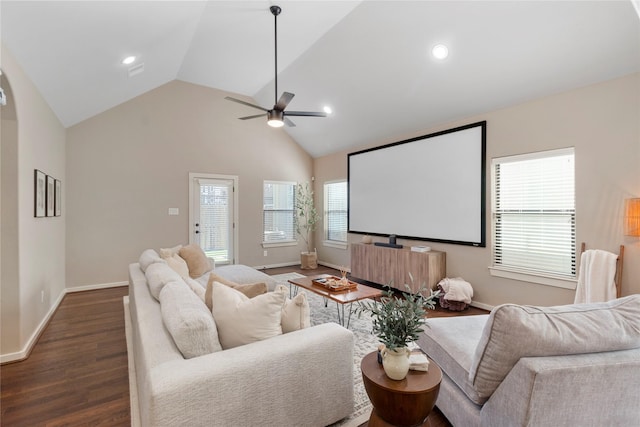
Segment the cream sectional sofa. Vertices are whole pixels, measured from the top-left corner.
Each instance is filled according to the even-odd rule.
[[[455,427],[516,427],[599,426],[636,427],[640,419],[640,295],[633,295],[605,303],[581,304],[552,307],[538,307],[507,304],[496,307],[489,315],[429,319],[429,325],[418,341],[419,346],[442,368],[443,377],[436,405]]]
[[[151,294],[144,271],[152,264],[153,254],[145,250],[146,258],[141,256],[141,262],[129,265],[129,294],[125,302],[132,402],[132,425],[160,427],[189,426],[326,426],[348,416],[353,410],[353,333],[334,323],[324,324],[280,335],[264,340],[196,357],[185,359],[164,324],[159,301]],[[275,284],[266,274],[245,266],[229,266],[214,269],[217,275],[239,283],[266,281],[272,291]]]

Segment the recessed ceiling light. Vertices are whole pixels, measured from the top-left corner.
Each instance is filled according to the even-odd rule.
[[[328,114],[332,114],[332,108],[329,106],[324,106],[323,111]]]
[[[122,64],[127,65],[132,64],[136,59],[136,57],[134,56],[128,56],[122,60]]]
[[[432,54],[435,58],[439,59],[443,59],[447,58],[448,54],[448,49],[445,45],[441,44],[438,44],[432,48]]]

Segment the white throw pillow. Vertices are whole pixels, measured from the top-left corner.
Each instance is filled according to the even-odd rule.
[[[163,322],[173,339],[177,347],[186,359],[192,358],[222,350],[218,337],[216,325],[213,317],[205,305],[189,288],[184,282],[173,281],[166,284],[160,292],[160,303]]]
[[[286,298],[286,301],[282,309],[281,323],[283,333],[286,333],[310,327],[310,307],[306,295],[304,291],[299,291],[293,299]],[[279,284],[276,288],[275,292],[280,292],[286,294],[290,293],[287,287]]]
[[[219,339],[223,349],[227,349],[277,336],[282,334],[281,319],[281,311],[286,298],[284,293],[278,292],[269,292],[250,299],[240,292],[217,282],[212,282],[212,313],[218,328]]]

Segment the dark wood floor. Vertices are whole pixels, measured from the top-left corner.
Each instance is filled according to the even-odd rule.
[[[127,355],[124,328],[124,317],[122,297],[128,294],[127,286],[108,289],[67,294],[27,359],[20,362],[5,364],[0,367],[1,413],[0,426],[130,426],[130,414]],[[270,275],[294,272],[310,275],[311,271],[298,269],[294,267],[283,267],[264,271]],[[448,421],[436,410],[430,418],[433,427],[450,427]],[[313,274],[336,274],[335,270],[320,266]],[[442,309],[430,312],[430,316],[458,315]],[[487,312],[472,308],[462,314],[478,314]]]
[[[27,359],[23,361],[0,366],[2,426],[130,426],[130,414],[127,355],[124,331],[124,315],[122,297],[128,294],[127,286],[102,290],[67,294]]]

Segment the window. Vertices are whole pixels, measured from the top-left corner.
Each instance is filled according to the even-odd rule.
[[[494,268],[511,270],[533,275],[566,278],[575,278],[576,270],[575,241],[574,150],[571,148],[531,154],[494,159],[492,163],[493,179],[493,260]]]
[[[324,188],[324,223],[326,243],[338,242],[343,244],[339,246],[343,248],[347,241],[347,181],[339,181],[325,183]]]
[[[263,192],[263,244],[296,243],[294,233],[294,211],[295,183],[287,182],[265,181]]]

